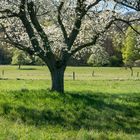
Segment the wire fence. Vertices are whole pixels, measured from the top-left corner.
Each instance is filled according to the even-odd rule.
[[[78,72],[77,68],[74,72],[74,70],[66,71],[65,74],[64,79],[67,80],[101,80],[117,80],[121,81],[126,80],[140,80],[140,68],[137,69],[133,71],[133,76],[129,70],[120,69],[120,70],[102,70],[101,68],[99,72],[99,70],[95,70],[81,71],[82,67]],[[41,80],[42,79],[47,80],[45,79],[49,80],[51,79],[49,71],[42,70],[42,71],[37,69],[25,70],[15,70],[11,69],[7,70],[2,69],[0,73],[0,80],[17,79],[15,80],[35,79]]]

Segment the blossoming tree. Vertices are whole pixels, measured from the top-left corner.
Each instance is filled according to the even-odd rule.
[[[73,55],[85,48],[92,46],[97,42],[98,38],[108,30],[116,21],[120,20],[126,22],[125,20],[121,18],[122,12],[130,9],[137,10],[139,9],[139,1],[133,0],[127,0],[123,1],[119,0],[1,0],[0,7],[0,25],[2,30],[4,34],[1,35],[1,40],[8,43],[21,50],[25,51],[31,55],[36,55],[40,57],[44,61],[48,67],[51,75],[52,85],[51,90],[60,92],[64,93],[64,74],[69,58]],[[128,19],[127,24],[129,24],[136,19]],[[128,9],[124,9],[124,7],[128,7]]]

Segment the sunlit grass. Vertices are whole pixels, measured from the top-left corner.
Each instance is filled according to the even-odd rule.
[[[65,80],[72,80],[73,78],[73,72],[75,72],[76,80],[125,80],[134,79],[132,80],[140,79],[140,68],[134,68],[134,75],[132,78],[130,69],[125,69],[124,67],[116,68],[111,68],[106,67],[102,68],[98,67],[67,67],[66,71],[65,72]],[[46,66],[40,67],[42,66],[22,66],[20,71],[18,68],[18,66],[0,66],[0,78],[3,79],[3,78],[10,79],[41,79],[50,80],[50,73],[47,67]],[[4,74],[3,76],[3,72],[4,70]],[[94,72],[94,77],[93,75]],[[139,75],[138,73],[139,71]]]
[[[8,78],[8,80],[0,80],[0,140],[95,140],[139,140],[140,136],[140,80],[136,77],[122,77],[123,74],[127,75],[125,69],[120,70],[120,68],[95,68],[96,70],[100,69],[99,74],[104,76],[99,78],[98,76],[87,78],[86,76],[91,73],[93,68],[68,68],[66,72],[67,76],[74,71],[80,75],[74,82],[71,77],[66,76],[65,83],[65,94],[61,95],[57,93],[52,93],[49,91],[50,85],[50,80],[40,77],[41,73],[45,73],[48,72],[46,67],[41,67],[23,66],[27,69],[31,68],[31,70],[18,70],[14,67],[1,67],[0,71],[5,68],[5,72],[4,76]],[[15,75],[20,75],[21,73],[28,76],[22,79],[21,77],[16,78]],[[134,72],[139,71],[137,67]],[[35,73],[40,76],[36,77]],[[86,77],[82,77],[85,73]],[[117,77],[119,79],[113,79]]]

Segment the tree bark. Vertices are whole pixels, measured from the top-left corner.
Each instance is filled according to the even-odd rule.
[[[51,89],[52,91],[56,91],[60,93],[64,93],[64,77],[65,67],[59,67],[61,68],[56,68],[51,71],[51,77],[52,85]]]

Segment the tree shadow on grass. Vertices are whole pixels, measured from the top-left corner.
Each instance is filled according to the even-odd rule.
[[[38,109],[36,104],[33,108],[25,106],[4,103],[2,106],[3,110],[3,116],[7,116],[12,119],[10,120],[17,121],[15,120],[20,119],[25,123],[29,125],[34,125],[38,126],[43,125],[59,125],[65,128],[70,129],[79,129],[83,128],[89,130],[91,129],[101,131],[112,131],[116,132],[119,131],[123,131],[127,133],[140,133],[140,95],[136,94],[108,94],[88,92],[74,93],[67,93],[63,95],[60,95],[56,93],[54,94],[49,93],[44,90],[40,91],[41,95],[36,96],[36,101],[38,97],[44,103],[44,109]],[[30,101],[30,98],[32,98],[32,93],[30,96],[30,91],[23,94],[19,92],[19,97],[17,91],[15,98],[22,101],[21,99],[28,94],[28,99],[25,99]],[[43,98],[49,99],[51,102],[46,101],[44,102]],[[32,91],[35,95],[38,91]],[[48,107],[48,104],[51,104],[52,108]],[[56,101],[58,103],[55,105]]]
[[[37,70],[37,68],[21,68],[18,70]]]

